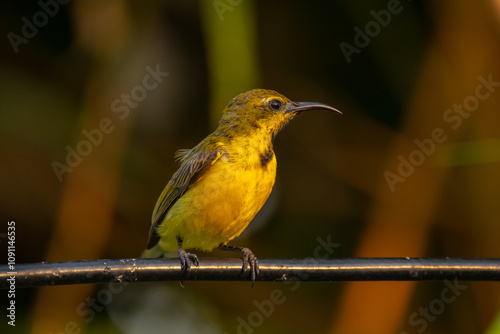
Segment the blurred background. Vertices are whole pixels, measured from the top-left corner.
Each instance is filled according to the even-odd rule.
[[[214,130],[221,111],[231,98],[251,88],[274,89],[295,101],[323,102],[342,110],[343,116],[321,110],[304,114],[285,128],[274,142],[279,167],[277,183],[267,204],[245,233],[231,244],[249,247],[260,258],[359,257],[500,257],[500,164],[500,0],[386,1],[357,1],[209,0],[205,1],[45,0],[4,2],[0,11],[2,35],[0,59],[0,260],[7,263],[7,221],[16,221],[16,263],[138,257],[146,245],[154,203],[177,166],[173,158],[176,149],[192,147]],[[258,283],[251,289],[249,282],[187,282],[184,290],[177,282],[161,283],[82,285],[16,290],[16,327],[8,326],[5,316],[0,325],[11,333],[364,333],[500,333],[498,282],[374,282]],[[199,256],[235,256],[229,254],[197,252]],[[2,295],[2,309],[9,300]]]

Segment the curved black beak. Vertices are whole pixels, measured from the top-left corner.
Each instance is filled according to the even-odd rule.
[[[310,110],[329,110],[337,112],[341,114],[343,113],[339,111],[339,110],[330,106],[321,103],[311,102],[291,102],[291,106],[288,110],[287,112],[294,112],[296,113],[305,111]]]

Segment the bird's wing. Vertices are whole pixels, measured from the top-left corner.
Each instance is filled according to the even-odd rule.
[[[160,238],[156,230],[163,220],[168,210],[189,188],[193,184],[201,178],[209,169],[222,155],[222,150],[218,149],[214,149],[209,151],[203,152],[190,153],[183,152],[183,162],[180,167],[173,176],[161,194],[157,202],[153,212],[152,221],[147,248],[151,248],[158,242]]]

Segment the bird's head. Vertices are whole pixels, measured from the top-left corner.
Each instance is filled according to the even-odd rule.
[[[342,113],[334,108],[324,104],[312,102],[294,102],[273,90],[259,89],[254,89],[239,95],[232,99],[223,111],[222,116],[219,122],[219,128],[223,128],[234,132],[249,134],[253,133],[257,130],[270,134],[273,138],[286,123],[292,119],[299,113],[308,110],[324,109]]]

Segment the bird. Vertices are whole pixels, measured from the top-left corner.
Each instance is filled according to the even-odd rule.
[[[230,246],[228,242],[239,236],[246,228],[265,203],[271,192],[276,178],[277,162],[273,147],[274,140],[279,131],[302,111],[323,109],[342,113],[335,108],[321,103],[311,102],[294,102],[273,90],[263,89],[253,89],[234,97],[223,110],[217,129],[191,149],[182,149],[176,152],[175,157],[180,164],[159,197],[154,208],[147,247],[142,257],[160,257],[168,252],[177,252],[183,274],[189,272],[192,264],[199,267],[198,255],[185,251],[193,249],[208,251],[218,248],[224,250],[239,252],[243,263],[241,274],[245,275],[249,268],[252,287],[259,272],[258,259],[249,248]]]

